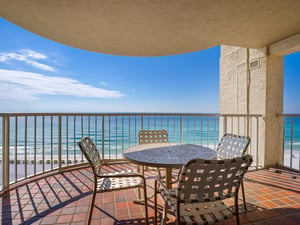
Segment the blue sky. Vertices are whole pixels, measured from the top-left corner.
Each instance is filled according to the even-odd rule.
[[[0,18],[0,90],[0,101],[1,107],[0,112],[193,112],[206,113],[211,112],[215,113],[219,112],[219,66],[220,48],[216,47],[202,51],[179,55],[159,57],[130,57],[109,55],[82,50],[66,46],[43,38],[16,26]],[[284,111],[292,113],[300,112],[298,87],[300,83],[300,54],[296,53],[285,58],[285,101]]]

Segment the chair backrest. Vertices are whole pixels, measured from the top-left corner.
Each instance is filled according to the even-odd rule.
[[[244,155],[250,142],[250,137],[246,136],[241,136],[233,134],[225,134],[220,141],[217,148],[217,155],[218,159],[227,159],[236,157]]]
[[[179,177],[178,187],[177,191],[179,203],[183,203],[204,202],[220,200],[238,195],[239,187],[244,175],[247,171],[252,162],[252,158],[249,154],[245,156],[222,160],[214,160],[194,159],[186,163],[183,167]]]
[[[138,138],[139,144],[143,144],[158,143],[167,143],[168,141],[168,132],[165,130],[140,130],[138,134]]]
[[[80,149],[92,167],[94,175],[95,174],[100,174],[101,170],[101,158],[97,149],[92,140],[88,137],[83,137],[78,143]]]

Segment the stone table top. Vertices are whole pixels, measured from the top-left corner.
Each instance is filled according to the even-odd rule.
[[[124,151],[124,157],[128,160],[137,164],[154,167],[177,168],[181,168],[184,164],[190,160],[195,158],[210,159],[214,159],[216,156],[216,152],[212,149],[203,146],[191,144],[169,143],[157,143],[153,144],[143,144],[130,147]]]

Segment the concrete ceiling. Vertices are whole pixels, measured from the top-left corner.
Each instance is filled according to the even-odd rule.
[[[195,51],[223,44],[251,48],[260,48],[290,37],[300,32],[300,0],[0,0],[0,16],[32,32],[60,43],[87,50],[109,54],[139,56],[156,56],[177,54]]]

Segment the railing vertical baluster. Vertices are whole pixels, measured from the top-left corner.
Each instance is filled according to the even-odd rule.
[[[258,153],[259,142],[258,144],[259,132],[259,121],[258,119],[260,118],[256,117],[257,124],[256,125],[257,130],[256,133],[257,134],[256,139],[256,169],[258,169],[259,165],[259,161],[258,157],[259,151]]]
[[[43,114],[42,119],[42,168],[44,174],[45,171],[45,117]]]
[[[36,150],[37,144],[36,146],[37,139],[36,134],[37,136],[37,116],[34,116],[34,157],[33,161],[34,165],[34,175],[36,175],[36,162],[37,158],[36,154]]]
[[[282,119],[282,124],[283,124],[282,128],[283,138],[282,146],[283,152],[281,161],[281,165],[284,166],[286,165],[284,165],[285,153],[284,155],[285,149],[285,138],[286,132],[285,134],[286,130],[285,131],[286,123],[286,118],[284,117],[280,118]],[[300,161],[300,156],[299,159]],[[299,165],[300,167],[300,162]]]
[[[131,115],[129,115],[128,118],[128,140],[129,144],[128,142],[129,146],[128,144],[129,148],[131,145],[131,131],[130,133],[131,127]]]
[[[62,167],[62,117],[60,114],[58,117],[58,163],[59,171],[61,171]]]
[[[103,114],[102,115],[102,140],[101,138],[102,146],[102,159],[104,159],[105,144],[105,118]]]
[[[163,125],[163,121],[162,123],[163,119],[163,116],[161,115],[160,119],[161,117],[160,121],[161,121],[160,129],[162,129]]]
[[[69,165],[69,115],[66,115],[66,164]]]
[[[247,122],[248,126],[247,124],[248,128],[247,129],[247,134],[245,134],[251,137],[252,137],[252,124],[253,120],[252,122],[252,117],[248,117]],[[247,152],[248,154],[252,153],[252,141],[250,141],[250,143],[248,147]]]
[[[2,151],[2,190],[8,190],[9,188],[9,164],[9,155],[10,137],[10,117],[8,116],[2,116],[2,146],[3,144]]]
[[[18,166],[17,168],[18,161],[18,116],[16,116],[15,119],[15,182],[17,181],[18,177]]]
[[[98,146],[98,134],[97,136],[98,132],[98,123],[97,125],[98,118],[96,114],[94,117],[95,124],[94,124],[95,142],[96,146]]]
[[[293,164],[293,159],[292,161],[293,157],[293,144],[294,128],[294,119],[295,118],[291,117],[290,122],[291,126],[290,139],[290,168],[292,168]]]
[[[182,143],[182,128],[183,130],[182,126],[182,121],[183,123],[182,119],[183,121],[182,115],[180,115],[180,143]]]
[[[176,142],[176,117],[174,114],[174,142]]]
[[[84,137],[84,128],[83,115],[81,115],[81,137]]]
[[[108,119],[109,119],[108,124],[109,128],[108,126],[108,130],[109,138],[108,136],[109,140],[108,142],[109,144],[109,160],[111,157],[111,134],[110,130],[111,126],[111,116],[109,116]]]
[[[214,135],[214,149],[216,149],[216,117],[212,117],[214,118],[214,133],[213,131]]]
[[[81,115],[81,138],[84,137],[84,117],[85,116]],[[81,154],[81,161],[83,161],[83,154]]]
[[[53,170],[53,117],[51,114],[50,121],[50,138],[51,146],[50,144],[51,150],[51,157],[50,155],[51,159],[51,170]]]
[[[231,129],[230,129],[232,134],[233,132],[234,134],[234,129],[233,131],[234,127],[234,122],[233,124],[234,119],[232,115],[230,118],[231,118]]]
[[[223,134],[227,133],[227,117],[225,116],[223,116]]]
[[[144,117],[145,116],[141,115],[141,128],[143,131],[144,127]]]
[[[115,157],[116,158],[117,158],[118,146],[118,116],[116,115],[115,121],[116,119],[115,123],[116,131],[115,130],[115,135],[116,137],[115,136],[116,144],[115,150],[116,148]]]
[[[135,145],[137,142],[137,120],[136,116],[134,116],[135,118],[135,134],[134,132],[135,140]]]
[[[27,137],[28,127],[27,116],[25,116],[25,120],[24,123],[25,121],[24,130],[25,128],[24,135],[24,164],[25,178],[27,178],[27,162],[28,164],[27,159]]]
[[[202,145],[202,141],[203,131],[203,119],[201,116],[200,121],[200,145]]]
[[[186,130],[187,134],[187,143],[189,143],[189,128],[190,116],[185,117],[187,118],[187,126]]]
[[[210,117],[208,115],[207,120],[207,147],[209,147],[209,133],[210,129],[209,128],[210,124],[209,121]]]
[[[249,118],[245,116],[244,119],[244,134],[245,136],[249,136],[248,127],[247,121],[249,121]]]
[[[78,163],[77,162],[76,159],[77,161],[76,157],[77,159],[76,154],[76,145],[77,147],[76,142],[76,138],[77,140],[76,135],[76,115],[74,115],[73,122],[73,133],[74,139],[73,137],[74,142],[73,140],[74,150],[74,164]]]
[[[170,127],[169,126],[169,121],[170,115],[168,115],[167,118],[167,131],[169,132]]]
[[[124,150],[124,115],[122,115],[122,130],[121,128],[122,134],[122,154]]]
[[[194,144],[196,144],[196,116],[194,116]]]
[[[88,135],[90,138],[90,115],[88,115]]]
[[[51,141],[50,139],[51,143],[51,170],[53,170],[53,117],[51,114],[51,120],[50,125],[51,123],[50,128],[50,137]]]
[[[240,131],[240,117],[235,118],[237,119],[237,125],[238,123],[237,128],[238,129],[237,132],[239,135]]]

